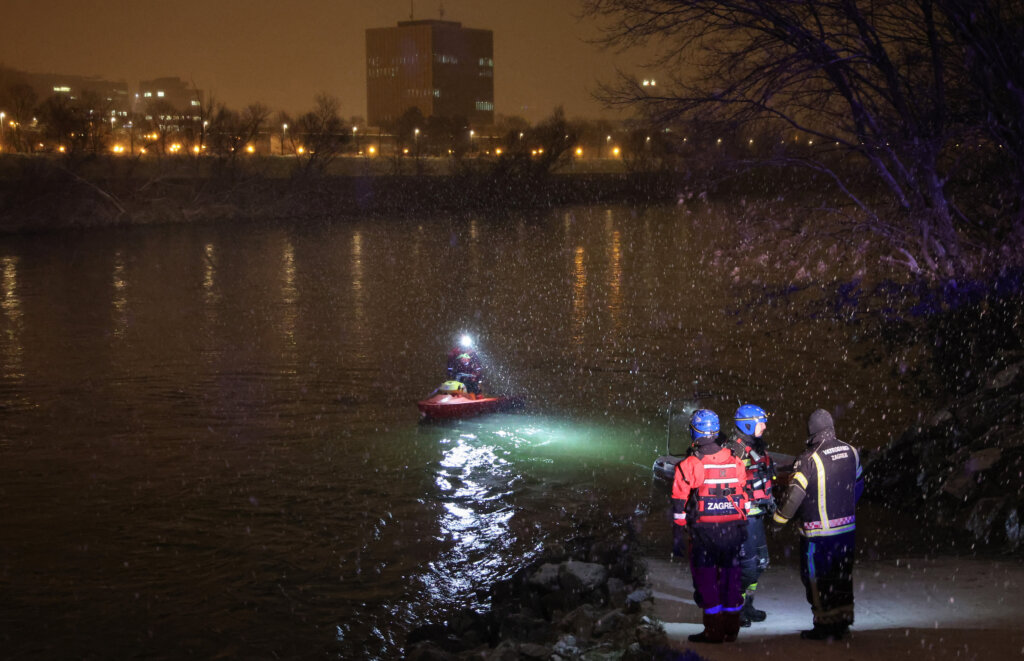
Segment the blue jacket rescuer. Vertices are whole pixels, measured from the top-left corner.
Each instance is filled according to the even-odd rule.
[[[740,563],[741,569],[741,584],[744,600],[740,618],[740,626],[750,626],[752,622],[760,622],[766,620],[766,613],[753,607],[753,602],[759,577],[769,567],[769,556],[765,531],[765,520],[776,510],[773,494],[773,482],[776,476],[774,464],[768,452],[764,436],[767,426],[768,414],[762,407],[752,404],[743,404],[735,411],[734,418],[736,430],[724,445],[744,462],[746,469],[747,486],[751,499],[751,506],[748,513],[747,536],[742,548]]]
[[[852,575],[855,546],[855,506],[863,490],[862,472],[857,449],[836,438],[831,415],[823,409],[817,409],[809,416],[807,450],[796,459],[790,483],[782,504],[773,517],[774,524],[780,527],[796,515],[801,524],[801,575],[813,615],[813,629],[801,633],[802,638],[819,639],[839,639],[846,635],[854,621],[854,599]]]
[[[686,539],[685,531],[689,530],[689,562],[695,589],[695,601],[703,610],[703,632],[688,637],[693,642],[721,643],[735,641],[740,627],[740,612],[742,608],[740,554],[747,532],[747,513],[750,503],[746,487],[746,470],[742,461],[716,442],[720,428],[718,416],[710,410],[700,408],[691,415],[690,434],[694,444],[691,454],[676,465],[672,491],[673,515],[673,554],[682,557]]]

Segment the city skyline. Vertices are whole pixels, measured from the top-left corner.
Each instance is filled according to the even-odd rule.
[[[475,2],[471,0],[420,1],[388,0],[371,4],[311,0],[298,8],[230,0],[208,3],[185,0],[175,4],[173,12],[157,14],[137,4],[119,0],[82,10],[81,4],[62,0],[45,0],[35,3],[18,2],[5,10],[6,19],[0,27],[0,64],[34,73],[57,73],[121,79],[133,87],[146,78],[177,76],[212,94],[216,100],[235,108],[259,101],[278,111],[300,112],[312,106],[314,96],[322,91],[337,97],[344,116],[366,116],[365,29],[392,26],[409,19],[411,5],[416,19],[440,18],[442,5],[445,19],[461,22],[464,27],[494,30],[496,115],[519,115],[533,122],[548,116],[560,104],[569,116],[612,117],[591,95],[600,80],[611,80],[617,68],[640,72],[644,62],[642,54],[623,55],[601,50],[587,41],[599,36],[597,25],[576,19],[577,2],[548,3],[532,0],[517,3]]]

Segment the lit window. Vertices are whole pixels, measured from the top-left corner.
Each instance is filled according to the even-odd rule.
[[[493,111],[494,107],[493,102],[483,101],[476,101],[475,106],[476,110],[481,111]]]
[[[435,88],[433,91],[433,94],[434,98],[438,98],[441,96],[441,92],[439,89]]]
[[[164,97],[165,95],[166,94],[162,91],[158,91],[157,94],[158,97]]]
[[[144,97],[148,98],[152,97],[152,93],[150,92],[145,92],[144,95]]]
[[[200,101],[196,100],[192,100],[191,103],[192,106],[200,106]]]

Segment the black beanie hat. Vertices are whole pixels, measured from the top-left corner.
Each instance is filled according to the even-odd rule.
[[[833,418],[828,411],[818,408],[810,416],[808,420],[808,431],[809,435],[813,436],[826,429],[834,429]]]

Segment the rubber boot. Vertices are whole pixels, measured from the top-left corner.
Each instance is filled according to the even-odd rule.
[[[724,612],[721,614],[723,623],[722,628],[724,642],[734,642],[737,638],[741,623],[741,615],[740,611],[734,611],[732,612]]]
[[[761,610],[754,608],[753,603],[754,595],[748,594],[745,599],[741,613],[740,622],[742,627],[749,627],[752,622],[763,622],[766,618],[766,612]]]
[[[837,641],[843,638],[849,631],[848,626],[839,624],[821,624],[815,623],[813,629],[801,631],[800,637],[803,639]]]
[[[700,633],[689,635],[688,641],[698,643],[708,643],[719,644],[724,641],[723,623],[722,617],[724,613],[709,614],[705,612],[703,616],[704,631]]]

